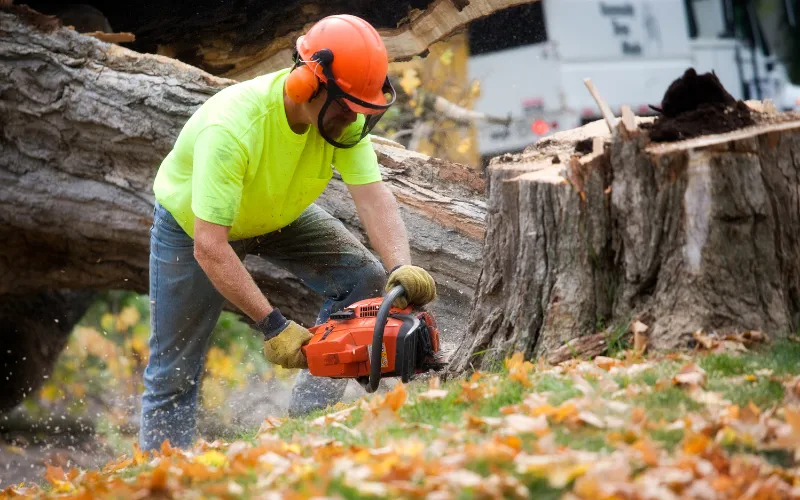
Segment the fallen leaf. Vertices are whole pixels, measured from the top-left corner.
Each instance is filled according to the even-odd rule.
[[[348,408],[332,413],[320,416],[313,420],[311,424],[315,426],[324,426],[330,424],[334,422],[342,422],[346,420],[350,415],[358,407],[353,406]]]
[[[658,451],[651,440],[646,437],[641,439],[632,445],[632,448],[640,453],[642,460],[647,466],[652,467],[657,466],[659,462],[658,455]]]
[[[705,451],[711,442],[711,441],[705,434],[692,434],[685,437],[683,441],[682,448],[685,453],[692,455],[697,455]]]
[[[47,465],[44,479],[52,484],[56,481],[67,481],[67,476],[62,467],[54,467]]]
[[[607,371],[611,369],[612,367],[617,366],[621,366],[623,365],[622,361],[617,359],[604,356],[596,356],[594,359],[594,364],[600,368]]]
[[[449,393],[449,391],[440,389],[430,389],[430,390],[417,394],[417,399],[424,400],[436,400],[445,398]]]
[[[277,429],[284,423],[284,419],[279,418],[274,416],[267,416],[261,424],[258,430],[257,435],[264,433],[270,432]]]
[[[549,429],[547,419],[543,414],[536,418],[518,414],[514,414],[504,417],[505,428],[510,430],[515,433],[540,433]]]
[[[705,384],[706,378],[706,372],[701,367],[697,366],[694,362],[690,362],[681,368],[678,374],[675,375],[673,379],[674,383],[679,385],[694,386],[701,386]]]
[[[646,333],[649,328],[647,325],[637,320],[635,320],[631,326],[631,329],[633,333],[634,341],[634,351],[637,355],[641,355],[645,352],[647,345],[648,340],[646,334]]]
[[[599,417],[589,411],[580,411],[577,416],[579,420],[585,423],[598,428],[605,428],[606,426],[603,420]]]
[[[701,329],[697,331],[693,332],[692,336],[695,341],[703,348],[709,350],[713,349],[717,342],[718,341],[702,332]]]

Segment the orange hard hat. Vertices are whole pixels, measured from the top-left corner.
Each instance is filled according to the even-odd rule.
[[[388,56],[386,48],[379,34],[367,21],[352,15],[332,15],[319,21],[303,36],[299,37],[296,48],[299,57],[321,82],[327,83],[327,78],[320,64],[315,64],[313,59],[316,54],[327,49],[332,55],[331,69],[337,85],[345,92],[356,99],[378,106],[385,106],[387,102],[384,89],[388,71]],[[355,113],[376,114],[378,110],[347,100],[347,104]]]

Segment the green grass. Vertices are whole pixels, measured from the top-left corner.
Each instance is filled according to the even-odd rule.
[[[753,373],[762,369],[772,370],[775,375],[795,375],[800,374],[800,343],[787,340],[780,340],[768,346],[757,349],[738,355],[724,353],[720,354],[710,354],[700,358],[699,365],[708,372],[709,376],[733,376]]]
[[[784,387],[780,381],[771,379],[767,374],[756,374],[761,370],[770,370],[773,376],[790,376],[800,374],[800,343],[783,340],[768,346],[741,354],[711,354],[700,358],[698,363],[708,374],[707,390],[720,392],[724,398],[737,405],[746,406],[751,402],[762,409],[770,408],[781,403],[784,396]],[[756,377],[753,381],[744,379],[745,374]]]
[[[501,408],[507,406],[520,403],[523,399],[525,394],[529,391],[521,383],[504,378],[500,386],[497,393],[491,397],[482,401],[477,410],[478,415],[483,416],[493,416],[498,415]]]
[[[678,445],[684,436],[684,431],[680,429],[669,430],[665,429],[655,429],[650,431],[650,437],[664,446],[670,449]]]
[[[751,402],[760,408],[765,409],[776,405],[780,403],[784,396],[784,390],[783,386],[779,381],[763,378],[752,382],[743,380],[734,381],[723,379],[710,380],[706,389],[721,393],[723,397],[732,403],[741,406],[746,406]]]
[[[536,392],[543,393],[551,393],[548,399],[551,405],[559,405],[566,401],[575,397],[579,397],[582,393],[575,387],[570,380],[550,375],[544,375],[536,380],[535,385]]]
[[[694,400],[683,390],[673,386],[665,389],[659,390],[635,397],[635,403],[645,408],[647,414],[650,419],[657,422],[661,421],[672,422],[683,416],[689,411],[698,411],[702,406]]]
[[[593,452],[610,451],[614,448],[606,441],[606,432],[601,429],[597,429],[589,427],[585,427],[573,430],[570,430],[562,426],[557,426],[553,428],[556,444],[569,447],[575,449],[579,449]]]
[[[705,370],[710,377],[718,376],[727,377],[741,375],[747,373],[748,365],[746,358],[739,356],[732,356],[728,354],[711,354],[700,359],[699,366]]]

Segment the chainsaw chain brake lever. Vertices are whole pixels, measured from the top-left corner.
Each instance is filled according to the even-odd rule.
[[[401,285],[397,285],[390,290],[385,296],[377,313],[373,334],[372,348],[370,354],[370,371],[368,383],[365,388],[368,393],[376,392],[381,378],[381,366],[384,331],[391,307],[396,299],[405,294],[405,288]]]

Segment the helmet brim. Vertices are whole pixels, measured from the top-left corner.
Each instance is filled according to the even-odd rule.
[[[354,112],[369,115],[378,114],[386,112],[387,100],[383,90],[379,90],[377,94],[366,98],[359,96],[354,96],[361,100],[376,106],[377,107],[369,107],[363,106],[346,98],[344,99],[349,108]]]

